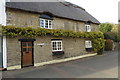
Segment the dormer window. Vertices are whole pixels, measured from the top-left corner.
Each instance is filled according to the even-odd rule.
[[[92,28],[91,30],[91,21],[87,21],[86,20],[85,25],[86,32],[91,32]]]
[[[52,29],[52,22],[53,18],[50,16],[43,14],[40,16],[40,26],[41,28]]]
[[[91,28],[90,24],[85,24],[86,32],[91,32]]]

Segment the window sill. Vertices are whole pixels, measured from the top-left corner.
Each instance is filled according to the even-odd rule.
[[[39,28],[48,29],[54,29],[52,28],[47,28],[41,27]]]
[[[55,56],[64,55],[64,51],[55,51],[51,53],[54,55],[52,56]]]
[[[93,48],[85,48],[87,52],[92,52],[93,50]]]

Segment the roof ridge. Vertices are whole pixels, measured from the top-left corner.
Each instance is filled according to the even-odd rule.
[[[79,8],[85,11],[85,9],[80,6],[77,5],[67,1],[63,1],[65,2],[60,2],[66,6],[71,6],[77,8]]]

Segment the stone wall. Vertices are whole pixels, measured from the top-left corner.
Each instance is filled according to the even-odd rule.
[[[40,27],[40,21],[38,20],[40,20],[39,16],[40,18],[40,14],[36,13],[29,12],[20,10],[11,9],[7,8],[7,25],[12,25],[22,27],[28,27],[26,26],[33,27]],[[85,31],[85,23],[83,22],[71,20],[67,19],[59,18],[54,17],[53,22],[53,29],[59,29],[68,30],[72,30],[76,32],[77,31]],[[93,31],[98,31],[99,25],[95,24],[91,24],[92,30]]]
[[[21,44],[18,40],[18,38],[7,38],[7,44],[6,42],[7,48],[7,66],[9,67],[10,66],[21,65]]]
[[[40,37],[34,38],[37,40],[34,43],[34,63],[37,63],[50,61],[56,59],[67,58],[75,56],[79,56],[88,53],[85,50],[85,40],[82,38],[76,38],[60,37],[44,36],[45,37]],[[7,8],[7,25],[12,25],[22,27],[29,27],[27,26],[34,27],[41,27],[39,26],[40,22],[40,17],[39,19],[40,14],[36,13],[33,13],[25,11],[20,10],[10,9]],[[7,59],[8,67],[10,66],[21,65],[21,42],[17,40],[20,38],[7,38]],[[81,31],[85,31],[85,24],[82,22],[65,19],[57,18],[54,17],[53,22],[53,29],[61,29],[66,30]],[[65,52],[64,56],[60,57],[61,58],[57,58],[54,56],[52,56],[52,50],[51,43],[51,39],[62,39],[63,43],[63,51]],[[94,24],[91,24],[92,28],[92,31],[98,31],[98,25]],[[36,45],[40,43],[44,43],[45,45],[42,46]]]
[[[7,13],[7,25],[12,25],[20,27],[29,27],[27,26],[32,27],[39,27],[39,14],[35,14],[30,12],[18,10],[10,9],[7,8],[6,15]]]
[[[56,59],[67,58],[71,57],[78,56],[85,54],[87,54],[87,52],[85,50],[85,43],[84,39],[76,38],[66,38],[54,37],[50,36],[46,36],[44,37],[37,37],[35,42],[34,43],[34,63],[38,63],[50,61]],[[7,56],[8,54],[7,59],[8,67],[10,66],[21,65],[21,42],[17,40],[21,38],[7,38]],[[62,57],[58,58],[57,57],[52,55],[52,52],[51,39],[62,39],[63,45],[63,50],[65,53]],[[40,43],[44,43],[44,45],[42,46],[38,45],[36,45]]]

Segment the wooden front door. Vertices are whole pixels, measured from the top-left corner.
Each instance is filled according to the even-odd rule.
[[[33,64],[33,42],[22,42],[22,67],[32,66]]]

